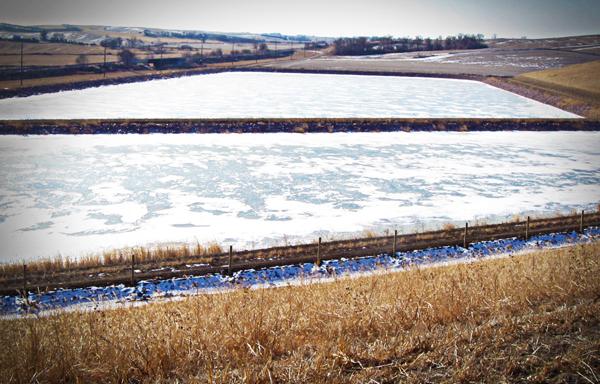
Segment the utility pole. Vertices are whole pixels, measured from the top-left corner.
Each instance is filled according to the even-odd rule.
[[[23,264],[23,293],[27,298],[27,265],[25,264]]]
[[[231,66],[233,66],[234,60],[234,54],[235,42],[232,42],[232,48],[230,53],[231,57]]]
[[[107,63],[107,48],[105,44],[104,49],[104,62],[103,69],[104,69],[103,73],[103,77],[106,78],[106,73],[107,67],[106,69]]]
[[[24,44],[22,40],[21,39],[20,50],[20,85],[22,88],[23,84],[23,79],[24,75],[23,68],[23,54]]]

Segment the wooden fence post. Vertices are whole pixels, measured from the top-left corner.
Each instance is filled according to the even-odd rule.
[[[527,216],[526,226],[525,231],[525,240],[527,241],[529,238],[530,219],[530,216]]]
[[[394,230],[393,246],[392,257],[396,257],[397,247],[397,230]]]
[[[466,248],[467,248],[468,243],[467,242],[468,223],[469,222],[466,222],[465,225],[464,234],[463,243],[463,247]]]
[[[25,296],[27,293],[27,265],[25,264],[23,264],[23,292]]]
[[[583,233],[584,223],[584,210],[581,211],[580,222],[580,233]]]
[[[228,275],[232,275],[232,257],[233,249],[232,245],[230,245],[229,250],[228,267]]]
[[[317,252],[316,265],[319,266],[321,265],[321,259],[320,252],[321,244],[322,240],[320,236],[318,239]]]
[[[132,287],[135,286],[135,254],[132,254],[131,259],[131,283]]]

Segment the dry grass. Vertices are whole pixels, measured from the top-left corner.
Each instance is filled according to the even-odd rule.
[[[60,55],[97,54],[102,55],[104,51],[104,48],[100,46],[84,45],[61,43],[27,43],[23,43],[23,51],[24,55],[38,55],[42,54],[47,55]],[[21,43],[13,41],[0,41],[0,55],[20,55]],[[111,55],[116,55],[119,50],[109,49],[106,52]]]
[[[590,62],[572,65],[561,68],[528,73],[518,76],[517,78],[525,81],[529,80],[552,87],[557,87],[558,89],[565,88],[565,90],[570,90],[577,91],[600,98],[600,60]]]
[[[78,55],[74,54],[52,54],[48,55],[42,54],[36,55],[24,55],[24,66],[61,66],[77,64],[77,59]],[[0,67],[18,67],[20,64],[20,55],[0,55]],[[87,64],[103,65],[104,60],[103,54],[91,54],[85,56],[87,60]],[[118,56],[116,55],[107,55],[107,63],[118,62]],[[149,58],[151,54],[146,52],[136,53],[136,56],[140,59],[145,59]],[[171,57],[181,57],[181,53],[169,53],[163,55],[164,58]]]
[[[556,107],[579,115],[591,119],[600,119],[600,96],[594,96],[588,93],[574,88],[562,87],[554,84],[546,83],[523,77],[518,77],[509,79],[489,78],[483,82],[491,85]]]
[[[77,64],[77,55],[26,55],[24,58],[24,66],[61,66]],[[20,55],[0,55],[0,67],[20,67]],[[103,64],[103,55],[87,55],[86,57],[88,64]],[[107,63],[117,62],[117,56],[107,56]]]
[[[208,262],[211,256],[224,252],[220,245],[213,243],[206,245],[197,244],[192,246],[188,245],[161,245],[153,248],[141,247],[126,248],[106,251],[100,254],[91,254],[76,258],[63,257],[59,257],[37,260],[27,264],[27,268],[28,272],[41,272],[48,273],[92,268],[101,270],[107,267],[129,265],[134,256],[136,264],[155,263],[165,261],[179,261],[192,258],[193,256],[196,261],[201,261],[205,257]],[[12,263],[10,264],[0,264],[0,276],[4,277],[18,275],[22,273],[22,264]]]
[[[100,46],[71,44],[63,43],[23,43],[24,62],[24,66],[60,66],[76,64],[76,59],[78,55],[82,54],[86,56],[89,64],[96,64],[103,63],[104,57],[104,48]],[[0,66],[11,66],[18,67],[20,64],[20,50],[21,46],[19,42],[7,41],[0,41]],[[107,49],[107,62],[114,62],[118,60],[117,56],[120,50],[114,49]],[[138,49],[132,49],[138,58],[146,58],[149,52]],[[177,51],[173,53],[165,53],[163,57],[180,57],[182,53]]]
[[[183,72],[186,70],[167,70],[161,71],[145,70],[143,71],[127,71],[107,72],[105,78],[103,74],[81,74],[61,76],[50,77],[31,79],[26,79],[23,81],[24,87],[31,87],[46,86],[62,84],[68,84],[91,81],[102,81],[104,78],[109,79],[115,79],[136,77],[140,77],[157,74],[161,74],[168,75],[179,72]],[[0,82],[0,89],[16,89],[21,88],[19,80],[5,80]]]
[[[600,119],[600,59],[587,63],[570,65],[565,67],[527,73],[516,77],[503,86],[493,79],[487,82],[515,92],[572,112],[579,114],[588,118]]]
[[[456,226],[452,223],[444,223],[442,227],[443,230],[451,230],[456,229]]]
[[[435,268],[354,279],[342,279],[333,283],[262,290],[238,290],[231,293],[197,296],[178,302],[158,303],[136,308],[124,308],[84,313],[68,313],[47,317],[0,321],[0,344],[11,348],[0,348],[0,376],[6,382],[104,382],[108,383],[175,382],[293,382],[300,383],[315,382],[598,382],[600,369],[600,243],[472,264]]]

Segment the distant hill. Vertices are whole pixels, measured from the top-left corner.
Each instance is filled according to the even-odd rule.
[[[42,26],[24,26],[15,24],[5,23],[0,23],[0,31],[6,32],[23,33],[40,33],[44,31],[51,32],[76,31],[80,29],[76,26],[63,24],[62,25]]]
[[[300,42],[333,41],[332,37],[325,37],[302,35],[286,35],[278,33],[247,33],[198,30],[183,30],[136,27],[108,26],[74,25],[54,25],[46,26],[34,25],[28,26],[6,23],[0,23],[0,36],[4,38],[25,38],[30,39],[38,37],[43,32],[58,32],[63,33],[68,42],[73,42],[85,44],[95,44],[107,37],[136,38],[143,38],[147,42],[151,43],[160,39],[199,40],[206,40],[230,43],[293,42]]]

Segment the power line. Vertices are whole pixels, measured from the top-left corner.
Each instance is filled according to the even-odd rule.
[[[23,68],[23,55],[24,43],[21,39],[20,50],[20,85],[22,88],[23,84],[24,71]]]

